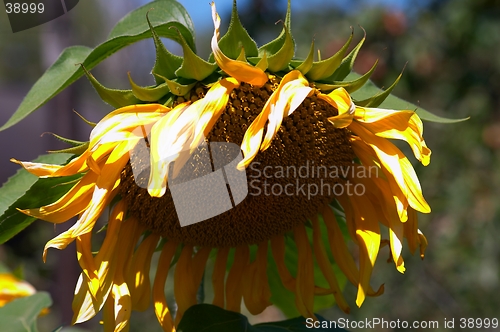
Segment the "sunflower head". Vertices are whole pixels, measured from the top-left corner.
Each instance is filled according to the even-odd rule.
[[[215,6],[211,3],[214,32],[211,42],[212,54],[208,62],[198,57],[179,30],[178,37],[185,56],[179,58],[168,51],[147,18],[156,49],[156,61],[152,71],[156,84],[150,87],[137,86],[130,77],[131,91],[106,89],[87,71],[87,76],[104,101],[117,108],[96,124],[87,143],[79,145],[77,155],[64,166],[14,161],[39,177],[61,177],[79,175],[74,186],[55,203],[38,208],[21,210],[26,214],[58,224],[76,215],[79,219],[70,229],[47,243],[44,253],[51,247],[61,249],[76,240],[79,262],[83,271],[78,283],[73,307],[75,312],[74,322],[85,321],[104,309],[104,322],[118,331],[127,327],[131,310],[144,310],[152,297],[159,322],[165,330],[175,329],[187,309],[197,303],[196,292],[203,277],[205,264],[211,256],[215,261],[212,282],[214,292],[213,305],[239,312],[242,299],[251,313],[258,314],[270,305],[273,291],[268,284],[268,264],[286,290],[294,295],[296,309],[304,317],[315,317],[313,310],[316,295],[330,295],[344,312],[350,311],[332,264],[336,264],[346,279],[358,289],[356,303],[359,307],[367,296],[378,296],[384,288],[372,289],[370,278],[380,248],[388,244],[397,271],[405,272],[402,250],[405,237],[412,253],[419,248],[422,258],[427,242],[418,228],[417,212],[430,213],[411,162],[389,139],[407,141],[417,161],[429,165],[431,152],[424,141],[422,120],[415,111],[380,108],[399,79],[387,89],[368,98],[356,99],[354,93],[370,84],[369,79],[376,66],[363,75],[352,73],[352,66],[364,38],[348,53],[353,34],[338,52],[329,58],[315,61],[314,41],[306,60],[294,58],[295,43],[291,33],[290,3],[280,36],[259,48],[240,23],[235,2],[228,32],[220,37],[221,21]],[[112,207],[105,239],[98,254],[92,254],[90,243],[96,221],[108,205]],[[163,289],[170,267],[175,265],[174,288],[178,308],[174,319],[168,308]],[[152,288],[148,278],[151,258],[156,249],[161,250],[160,261]],[[199,213],[197,222],[182,223],[182,212]],[[183,211],[179,211],[179,187],[184,189]],[[354,256],[346,239],[359,248]],[[195,192],[185,186],[199,180]],[[215,214],[212,206],[228,206]],[[212,194],[217,187],[224,195]],[[232,190],[243,185],[244,191]]]

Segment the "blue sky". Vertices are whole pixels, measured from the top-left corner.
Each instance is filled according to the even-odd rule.
[[[195,24],[195,28],[197,32],[212,26],[210,4],[211,0],[178,0],[187,10]],[[320,7],[337,5],[342,8],[349,10],[352,6],[352,2],[348,0],[292,0],[292,13],[300,11],[320,9]],[[372,5],[380,4],[396,10],[406,10],[413,5],[410,0],[366,0],[362,2]],[[216,0],[217,10],[220,12],[227,12],[231,10],[233,0]],[[238,0],[238,7],[244,7],[248,2],[248,0]],[[429,1],[419,1],[420,7]],[[283,5],[286,6],[286,0],[282,0]]]

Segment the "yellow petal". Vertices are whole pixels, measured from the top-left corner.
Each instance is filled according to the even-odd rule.
[[[268,242],[264,241],[258,245],[257,254],[256,259],[251,264],[247,265],[243,278],[243,296],[245,305],[251,314],[256,315],[261,313],[271,304],[270,300],[271,294],[269,287],[266,270],[267,270],[267,256]]]
[[[0,273],[0,307],[13,300],[18,298],[27,296],[37,293],[34,287],[25,281],[20,280],[10,273]]]
[[[430,208],[423,196],[418,178],[411,164],[403,153],[393,144],[386,139],[378,137],[366,129],[360,123],[353,122],[349,128],[362,139],[365,143],[371,147],[380,161],[383,167],[384,173],[388,179],[394,194],[397,190],[390,179],[394,179],[397,185],[408,201],[408,202],[414,209],[424,213],[430,213]]]
[[[88,320],[95,316],[101,309],[105,302],[112,287],[114,274],[116,269],[117,261],[116,249],[120,231],[125,212],[125,204],[123,200],[116,204],[111,213],[106,231],[106,235],[99,251],[94,259],[97,270],[96,274],[99,281],[99,286],[96,294],[91,294],[89,287],[91,283],[86,274],[82,274],[79,279],[75,292],[75,296],[72,304],[74,315],[73,320],[73,324],[83,322]]]
[[[422,122],[416,113],[412,111],[401,111],[381,109],[371,108],[363,108],[357,107],[355,115],[355,120],[362,123],[365,128],[380,137],[398,139],[406,141],[411,147],[416,158],[425,166],[429,164],[431,152],[427,146],[423,138],[423,127]]]
[[[331,288],[337,304],[345,313],[349,313],[350,309],[348,304],[343,296],[333,270],[332,265],[327,256],[323,241],[322,240],[321,230],[320,230],[318,218],[316,216],[312,218],[313,230],[313,238],[314,254],[321,270],[330,287]]]
[[[297,275],[295,295],[295,302],[297,308],[303,317],[312,318],[316,319],[314,312],[314,289],[315,285],[314,280],[314,269],[312,252],[304,225],[300,225],[294,228],[294,239],[296,243],[298,252]]]
[[[174,294],[178,308],[175,319],[175,325],[177,326],[184,313],[192,304],[196,303],[196,293],[191,293],[191,283],[192,271],[191,258],[193,251],[193,246],[187,245],[183,247],[180,257],[175,266],[174,285]]]
[[[225,109],[230,95],[233,89],[239,87],[239,83],[235,78],[230,77],[221,80],[215,83],[206,94],[204,98],[196,101],[189,107],[188,111],[192,113],[193,109],[199,115],[195,129],[194,139],[191,146],[191,152],[197,147],[202,139],[207,136],[222,113]]]
[[[338,88],[327,94],[318,93],[318,98],[322,99],[334,107],[338,110],[338,115],[328,118],[329,121],[333,123],[336,128],[344,128],[348,126],[352,121],[354,116],[355,110],[355,106],[350,96],[347,91],[343,88]]]
[[[85,210],[90,202],[98,175],[92,172],[88,172],[84,177],[63,196],[60,199],[53,203],[36,209],[20,210],[22,212],[33,217],[55,223],[62,223]]]
[[[171,261],[175,253],[177,247],[177,243],[173,241],[170,241],[164,244],[158,263],[159,268],[157,270],[153,286],[153,295],[154,307],[157,318],[163,330],[166,331],[175,332],[175,329],[172,317],[166,301],[164,289],[170,267]]]
[[[229,252],[229,248],[219,248],[217,252],[217,258],[216,256],[215,264],[212,276],[212,283],[214,291],[214,298],[212,304],[221,307],[219,308],[224,308],[224,283],[226,272],[227,259]]]
[[[230,311],[240,312],[240,308],[242,297],[242,281],[243,273],[249,261],[249,249],[247,245],[241,245],[236,248],[233,264],[227,278],[226,285],[226,309]]]
[[[245,169],[251,162],[257,154],[261,146],[264,127],[269,118],[269,114],[273,111],[279,116],[279,112],[284,113],[283,107],[285,107],[294,96],[293,91],[294,85],[290,86],[292,89],[288,93],[288,95],[284,95],[283,91],[287,83],[291,82],[295,80],[299,80],[298,84],[303,83],[303,76],[299,71],[295,70],[285,75],[279,84],[278,88],[275,90],[265,104],[261,112],[252,123],[247,130],[242,141],[241,148],[243,150],[244,158],[236,167],[240,170]],[[282,97],[285,101],[279,101]],[[273,137],[267,137],[266,139],[268,140]],[[278,106],[282,107],[281,109],[277,109]],[[264,144],[268,144],[267,140]],[[273,131],[278,129],[273,128]],[[297,96],[298,100],[301,98]]]
[[[237,60],[233,60],[226,56],[218,46],[218,42],[221,19],[216,11],[215,3],[211,2],[212,10],[212,15],[214,26],[214,34],[211,41],[211,45],[215,60],[220,69],[230,76],[236,79],[253,85],[257,87],[261,87],[268,81],[268,77],[264,71],[245,62]]]
[[[197,118],[194,112],[189,113],[185,111],[189,108],[185,103],[177,106],[157,122],[153,126],[151,130],[151,146],[150,150],[151,166],[150,176],[148,186],[148,192],[153,197],[162,197],[166,191],[168,175],[169,165],[177,159],[182,151],[188,151],[193,138],[195,122]]]
[[[292,71],[292,75],[289,79],[296,78],[284,84],[284,85],[282,90],[275,105],[271,105],[271,110],[268,117],[268,125],[265,137],[260,149],[262,152],[268,148],[281,125],[282,121],[285,116],[290,116],[300,105],[313,89],[309,87],[308,82],[302,74],[298,71]]]
[[[364,302],[365,296],[369,294],[370,285],[369,284],[371,274],[379,251],[381,238],[379,226],[375,216],[376,214],[370,201],[366,197],[353,195],[349,197],[353,205],[355,212],[356,234],[360,248],[360,256],[359,260],[360,272],[360,276],[356,303],[359,307]]]
[[[149,307],[150,297],[150,283],[149,272],[151,263],[151,259],[160,238],[160,236],[156,234],[151,234],[142,241],[134,255],[130,269],[127,273],[126,278],[132,301],[132,310],[143,311]]]

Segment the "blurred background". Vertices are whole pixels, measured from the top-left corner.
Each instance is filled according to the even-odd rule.
[[[500,2],[496,0],[428,0],[424,1],[394,0],[340,0],[336,1],[296,0],[292,2],[292,31],[297,44],[296,56],[305,58],[313,38],[324,59],[335,53],[348,38],[351,25],[355,32],[355,45],[363,36],[362,27],[367,31],[367,39],[358,57],[354,70],[364,74],[378,58],[380,63],[372,78],[379,87],[388,87],[404,68],[404,74],[394,94],[437,114],[453,118],[472,117],[468,121],[451,125],[424,123],[426,142],[433,152],[431,164],[427,167],[415,165],[426,198],[433,210],[430,215],[419,215],[420,227],[429,240],[425,261],[405,251],[406,272],[403,276],[384,260],[390,255],[387,249],[382,250],[371,281],[374,288],[385,282],[385,293],[378,298],[369,298],[359,310],[354,303],[356,289],[348,284],[344,292],[353,310],[348,317],[335,307],[320,313],[328,319],[346,317],[356,320],[375,317],[391,320],[439,320],[455,318],[500,318],[500,80]],[[93,47],[104,41],[114,24],[128,12],[147,2],[143,0],[86,0],[62,17],[43,25],[13,35],[5,12],[0,11],[0,124],[4,124],[14,112],[29,89],[65,48],[77,44]],[[47,151],[66,147],[46,132],[85,141],[91,129],[71,111],[75,110],[92,121],[97,121],[112,109],[101,101],[86,79],[82,78],[22,122],[0,133],[0,184],[18,170],[8,159],[32,160]],[[0,261],[13,269],[23,265],[26,279],[38,289],[50,291],[54,301],[51,313],[40,321],[41,331],[48,331],[70,323],[72,295],[79,272],[74,246],[62,251],[50,250],[46,264],[42,263],[41,255],[45,242],[70,226],[63,224],[55,228],[48,223],[37,221],[0,248]],[[112,56],[91,71],[105,87],[128,88],[127,72],[130,71],[136,82],[145,85],[154,84],[150,71],[154,62],[154,45],[150,40],[137,43]],[[282,30],[275,22],[285,17],[286,1],[238,0],[242,23],[260,46],[273,38]],[[183,1],[193,19],[197,34],[198,54],[207,59],[213,28],[208,1]],[[143,331],[160,331],[153,314],[149,312],[135,317],[132,327],[141,325]],[[216,2],[224,27],[229,23],[232,0],[221,0]],[[87,331],[99,330],[97,320],[80,326]],[[174,42],[167,42],[167,47],[176,54],[182,52]],[[274,310],[263,319],[283,319]]]

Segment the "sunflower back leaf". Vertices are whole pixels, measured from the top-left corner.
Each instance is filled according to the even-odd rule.
[[[321,80],[330,77],[339,67],[346,52],[353,38],[353,31],[348,40],[338,52],[331,57],[327,59],[313,63],[312,68],[308,72],[306,77],[314,81]]]
[[[99,45],[94,49],[83,46],[73,46],[65,49],[54,63],[33,86],[18,108],[8,121],[1,127],[0,131],[9,128],[39,108],[79,78],[84,75],[83,69],[74,65],[81,63],[89,70],[114,53],[127,46],[140,40],[151,37],[151,32],[146,19],[146,14],[151,8],[155,8],[148,16],[158,36],[165,37],[178,41],[181,35],[191,49],[195,50],[194,36],[195,36],[193,24],[186,10],[176,0],[158,0],[149,3],[131,12],[116,25],[110,34],[107,41]],[[169,29],[173,26],[177,29]]]
[[[99,82],[95,78],[91,73],[87,71],[85,67],[82,64],[82,68],[87,78],[90,82],[102,100],[113,107],[118,108],[138,103],[140,101],[134,95],[132,90],[127,90],[111,89],[104,86]]]
[[[162,79],[154,73],[165,77],[168,79],[172,79],[176,77],[175,72],[181,65],[183,60],[182,57],[177,56],[169,52],[165,47],[163,43],[153,27],[149,21],[149,12],[146,18],[154,41],[156,53],[156,58],[154,66],[152,70],[154,76],[157,84],[162,83]]]
[[[236,0],[234,0],[230,24],[227,32],[219,41],[219,46],[225,55],[232,59],[237,59],[240,54],[242,48],[243,49],[246,57],[254,57],[258,56],[258,50],[257,45],[253,39],[251,38],[246,29],[242,26],[237,10]]]

